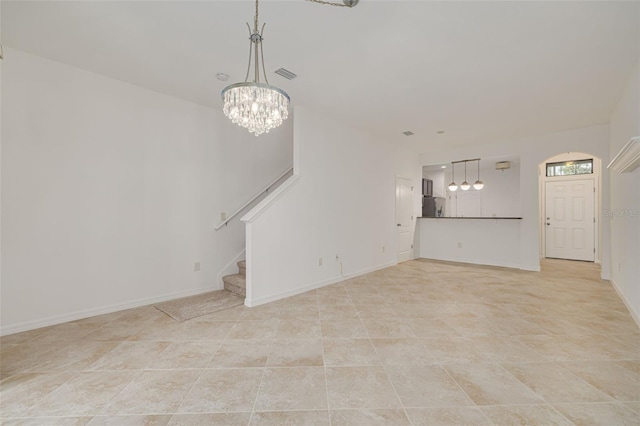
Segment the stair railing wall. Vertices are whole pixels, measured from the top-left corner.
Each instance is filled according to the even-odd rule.
[[[284,178],[293,173],[293,167],[291,167],[283,173],[277,178],[268,185],[258,192],[258,193],[236,210],[223,221],[220,222],[214,229],[216,231],[227,225],[231,220],[242,212],[254,203],[257,199],[266,194],[268,194],[272,187],[273,187]]]

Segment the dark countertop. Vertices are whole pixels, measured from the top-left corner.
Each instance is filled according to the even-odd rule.
[[[523,218],[521,217],[418,217],[418,219],[484,219],[491,220],[498,219],[505,220],[503,219],[514,220],[520,220]]]

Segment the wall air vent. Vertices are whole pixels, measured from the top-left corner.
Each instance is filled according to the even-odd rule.
[[[275,71],[275,74],[277,74],[289,80],[295,79],[297,76],[296,74],[288,70],[283,68],[280,68]]]
[[[496,170],[504,171],[510,168],[510,162],[508,161],[504,161],[500,162],[497,162],[496,165]]]
[[[405,132],[401,132],[406,136],[411,136],[415,134],[411,131],[403,131]]]

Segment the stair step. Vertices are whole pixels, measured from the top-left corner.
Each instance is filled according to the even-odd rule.
[[[228,275],[223,277],[224,286],[225,290],[229,291],[242,296],[246,296],[246,277],[241,274],[236,274],[232,275]]]
[[[236,262],[239,269],[239,274],[245,276],[246,276],[246,261],[243,260],[243,261]]]

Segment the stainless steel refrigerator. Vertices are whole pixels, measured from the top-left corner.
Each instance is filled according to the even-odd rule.
[[[422,217],[445,217],[445,205],[446,199],[443,197],[438,197],[424,196],[422,199]]]

